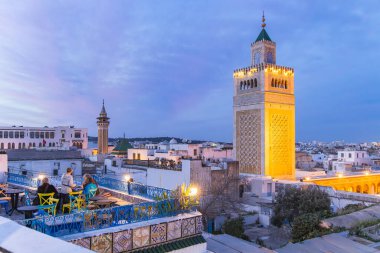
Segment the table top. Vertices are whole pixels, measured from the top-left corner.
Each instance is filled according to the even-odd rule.
[[[38,206],[34,205],[30,205],[32,206],[24,206],[18,207],[18,210],[21,211],[33,211],[38,210]]]
[[[96,203],[94,204],[110,204],[118,202],[115,200],[106,199],[102,199],[94,202]]]
[[[14,189],[6,189],[5,192],[7,194],[16,194],[24,192],[24,190]]]
[[[103,196],[95,196],[91,198],[88,200],[95,201],[104,200],[108,200],[108,198]]]

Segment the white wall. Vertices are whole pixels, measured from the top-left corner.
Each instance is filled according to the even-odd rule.
[[[41,173],[53,176],[53,171],[56,167],[58,169],[57,165],[54,164],[60,162],[60,168],[58,171],[58,175],[60,176],[65,173],[67,168],[70,167],[74,169],[74,175],[78,176],[82,176],[82,160],[72,159],[74,160],[45,160],[23,161],[9,161],[8,164],[10,171],[13,169],[17,170],[24,169],[33,173]]]
[[[159,187],[169,189],[175,189],[175,188],[183,183],[188,184],[190,184],[190,160],[183,160],[182,165],[182,171],[166,170],[163,169],[147,168],[147,185]]]

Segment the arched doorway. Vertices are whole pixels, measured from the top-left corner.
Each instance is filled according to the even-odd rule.
[[[353,187],[349,186],[348,188],[347,186],[347,190],[348,192],[352,192],[353,191]]]
[[[357,186],[356,187],[356,191],[357,193],[361,193],[361,186],[359,185]]]

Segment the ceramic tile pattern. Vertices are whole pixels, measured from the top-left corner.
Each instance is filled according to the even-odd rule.
[[[151,244],[161,243],[166,241],[167,223],[160,223],[162,224],[151,225]]]
[[[76,239],[78,240],[69,241],[74,244],[75,244],[84,248],[90,249],[90,246],[91,238],[82,238],[80,239]]]
[[[183,237],[195,234],[195,218],[190,218],[182,220],[182,235]]]
[[[133,249],[143,247],[149,245],[150,241],[150,226],[145,226],[147,227],[142,227],[134,229],[133,232]]]
[[[127,251],[132,249],[132,230],[126,230],[124,231],[113,233],[113,253],[117,253]]]
[[[99,253],[112,253],[112,234],[108,233],[110,234],[104,234],[97,236],[93,236],[91,239],[91,250],[95,251]]]
[[[167,223],[167,238],[168,242],[170,240],[176,239],[181,237],[181,227],[182,221],[180,220],[176,221],[170,222]]]
[[[196,233],[202,233],[203,229],[202,216],[197,216],[196,219]]]

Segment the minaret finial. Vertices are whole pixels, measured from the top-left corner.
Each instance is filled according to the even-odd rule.
[[[103,102],[103,107],[104,105],[104,98],[102,104]]]
[[[263,29],[264,29],[266,25],[265,21],[265,17],[264,12],[263,10],[262,23],[262,25],[261,25]]]

